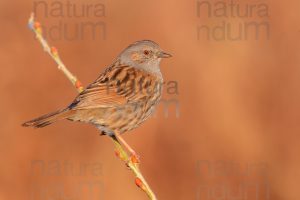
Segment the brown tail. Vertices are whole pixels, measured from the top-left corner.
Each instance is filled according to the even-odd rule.
[[[51,124],[59,120],[64,119],[65,119],[70,116],[71,113],[69,109],[62,109],[64,110],[59,110],[55,112],[47,114],[32,120],[24,123],[21,125],[25,127],[30,127],[41,128]]]

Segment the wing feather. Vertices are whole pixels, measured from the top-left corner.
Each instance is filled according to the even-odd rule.
[[[128,102],[132,103],[142,101],[144,101],[146,96],[148,96],[146,92],[141,90],[141,87],[149,84],[153,81],[153,76],[149,76],[147,73],[128,66],[115,66],[110,68],[100,75],[98,79],[87,87],[84,91],[80,93],[74,101],[69,107],[74,110],[81,109],[88,109],[106,107],[116,107],[124,105],[128,103]]]

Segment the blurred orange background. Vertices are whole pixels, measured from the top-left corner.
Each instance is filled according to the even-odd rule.
[[[159,199],[210,199],[247,199],[296,200],[300,199],[299,187],[300,173],[300,125],[299,120],[300,114],[300,60],[298,54],[300,50],[299,33],[300,1],[236,1],[243,12],[245,5],[267,4],[269,17],[261,17],[254,14],[250,17],[225,17],[197,15],[197,1],[176,1],[166,0],[140,1],[136,0],[120,1],[75,0],[70,2],[79,10],[84,6],[102,4],[105,9],[104,16],[97,16],[91,11],[91,16],[56,16],[51,0],[45,0],[44,3],[53,13],[46,16],[43,5],[37,8],[37,20],[50,29],[61,22],[68,25],[70,34],[76,34],[75,26],[85,22],[96,23],[100,21],[104,24],[106,33],[98,32],[100,36],[95,39],[89,37],[70,39],[64,38],[48,38],[49,43],[57,48],[63,61],[85,86],[97,77],[127,45],[137,40],[148,39],[156,41],[164,50],[173,54],[173,58],[162,61],[161,68],[166,82],[174,81],[178,82],[178,94],[165,94],[165,99],[177,99],[180,105],[179,118],[176,117],[176,109],[174,105],[170,105],[168,118],[164,116],[163,108],[159,107],[156,115],[140,127],[124,136],[128,143],[132,145],[141,157],[141,169]],[[114,154],[113,144],[108,137],[101,137],[95,127],[85,124],[63,121],[43,129],[22,128],[20,124],[25,121],[68,105],[76,97],[76,91],[41,47],[27,26],[27,21],[37,2],[31,0],[15,1],[1,0],[0,5],[0,62],[1,66],[0,81],[1,94],[0,107],[0,159],[0,199],[16,200],[21,199],[31,200],[50,199],[133,199],[148,199],[134,184],[134,176]],[[232,25],[236,34],[239,22],[267,22],[270,28],[270,38],[262,36],[257,40],[251,37],[246,40],[231,41],[227,38],[220,41],[197,38],[197,27],[201,25],[214,26],[224,21]],[[99,181],[101,186],[93,189],[93,197],[87,197],[87,190],[81,196],[76,189],[81,181]],[[92,174],[91,169],[85,167],[95,164],[101,165],[100,174]],[[264,192],[256,196],[258,190],[245,186],[250,182]],[[66,15],[67,9],[65,5],[68,1],[61,1],[65,6],[61,8]],[[266,166],[261,175],[260,166]],[[72,167],[68,168],[63,163],[69,163]]]

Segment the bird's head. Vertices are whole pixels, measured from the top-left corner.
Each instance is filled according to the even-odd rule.
[[[150,72],[154,71],[159,71],[159,65],[162,58],[168,58],[172,56],[168,53],[162,51],[158,44],[152,41],[148,40],[141,40],[143,41],[138,41],[130,45],[121,53],[119,57],[121,64],[124,64],[129,65],[135,67],[139,69],[145,70]]]

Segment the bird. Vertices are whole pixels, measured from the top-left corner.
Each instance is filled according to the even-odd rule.
[[[163,77],[160,68],[161,59],[172,57],[172,55],[162,50],[156,42],[149,40],[141,40],[131,44],[120,53],[111,65],[106,68],[95,81],[88,85],[74,100],[71,104],[64,108],[23,123],[22,126],[29,127],[42,128],[60,120],[66,119],[72,121],[88,123],[97,127],[100,131],[102,135],[107,135],[115,138],[123,144],[131,154],[136,156],[135,151],[126,142],[121,135],[138,127],[152,115],[161,98],[163,86]]]

